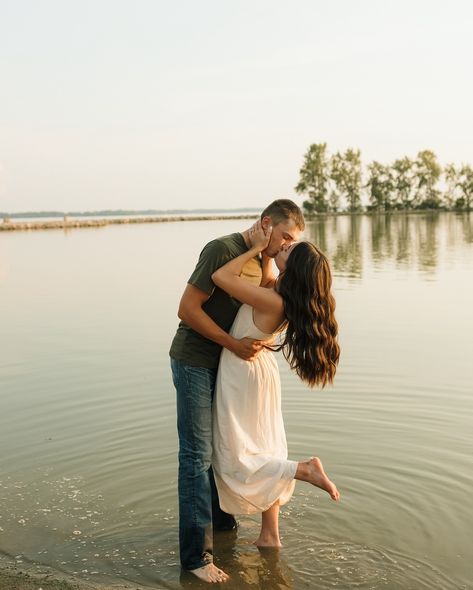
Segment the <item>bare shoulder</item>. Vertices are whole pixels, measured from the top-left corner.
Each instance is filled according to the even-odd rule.
[[[283,299],[279,293],[275,289],[271,287],[262,287],[264,292],[268,306],[268,311],[270,310],[274,313],[284,313],[284,303]]]
[[[264,289],[266,293],[265,305],[258,306],[254,306],[254,322],[257,328],[268,334],[274,333],[284,320],[284,303],[282,297],[273,289]]]

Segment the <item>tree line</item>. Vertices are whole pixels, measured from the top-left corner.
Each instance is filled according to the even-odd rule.
[[[473,203],[473,168],[468,164],[449,164],[444,167],[440,165],[434,152],[430,150],[421,150],[414,159],[407,157],[397,159],[391,164],[384,164],[374,160],[365,169],[362,164],[360,149],[350,149],[329,156],[326,143],[311,144],[304,156],[298,183],[295,188],[296,192],[307,197],[303,204],[304,212],[309,215],[317,213],[336,212],[343,210],[354,212],[363,212],[362,196],[366,196],[368,200],[367,210],[376,211],[434,209],[470,211]]]

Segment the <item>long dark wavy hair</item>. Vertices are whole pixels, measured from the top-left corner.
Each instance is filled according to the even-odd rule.
[[[289,255],[285,269],[278,278],[276,289],[283,299],[286,319],[284,338],[282,343],[277,349],[282,351],[290,366],[305,383],[312,387],[318,385],[322,387],[333,382],[340,354],[340,348],[337,340],[338,326],[335,316],[335,300],[331,292],[332,276],[327,258],[312,242],[304,241],[295,245]]]

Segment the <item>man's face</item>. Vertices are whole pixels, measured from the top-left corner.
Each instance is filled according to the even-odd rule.
[[[292,218],[273,226],[270,242],[264,252],[267,256],[274,258],[282,249],[287,247],[299,239],[301,232],[296,225],[294,220]],[[268,217],[264,217],[262,221],[263,228],[266,229],[271,225],[271,219]]]

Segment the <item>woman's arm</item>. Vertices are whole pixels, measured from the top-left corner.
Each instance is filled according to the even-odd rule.
[[[241,278],[240,275],[245,264],[265,249],[270,240],[270,231],[266,236],[263,230],[258,227],[253,232],[251,236],[253,246],[246,252],[225,264],[212,274],[212,281],[219,287],[233,297],[244,303],[246,303],[258,310],[266,312],[281,312],[283,308],[282,298],[272,289],[268,289],[261,286],[256,286]]]
[[[269,288],[273,288],[276,280],[276,276],[274,275],[273,264],[273,259],[266,255],[267,254],[262,253],[262,259],[261,263],[262,273],[262,277],[260,285],[262,287]]]

